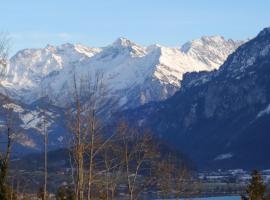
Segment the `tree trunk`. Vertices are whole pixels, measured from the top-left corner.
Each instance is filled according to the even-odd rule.
[[[95,136],[95,135],[94,116],[95,118],[94,114],[94,112],[92,115],[91,130],[91,135],[90,150],[90,154],[89,169],[88,186],[88,192],[87,199],[90,200],[91,200],[91,191],[93,175],[93,161],[94,157],[93,159],[94,153],[94,146],[95,140],[94,142]]]
[[[44,200],[47,200],[47,150],[48,136],[46,128],[46,123],[44,118],[44,198],[43,196]]]

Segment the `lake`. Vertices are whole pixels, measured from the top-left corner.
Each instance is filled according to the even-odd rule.
[[[190,200],[241,200],[241,197],[239,196],[224,196],[222,197],[209,197],[195,198],[189,198],[189,199]],[[183,199],[184,200],[188,200],[188,199]]]

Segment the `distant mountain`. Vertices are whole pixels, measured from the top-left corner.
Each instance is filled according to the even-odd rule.
[[[43,109],[47,110],[46,115],[49,121],[48,127],[49,133],[49,150],[65,146],[66,136],[67,132],[64,120],[64,110],[62,107],[70,100],[69,95],[74,73],[79,78],[93,78],[97,72],[103,73],[105,83],[110,90],[111,95],[119,99],[119,105],[121,109],[128,108],[133,108],[151,101],[155,101],[164,100],[171,96],[181,87],[183,74],[187,72],[200,71],[204,70],[209,71],[216,69],[222,64],[229,54],[233,52],[243,41],[238,41],[226,40],[222,37],[218,36],[204,37],[184,44],[181,48],[171,48],[158,45],[154,45],[147,47],[143,47],[124,38],[119,38],[111,45],[101,48],[91,48],[80,45],[66,44],[59,46],[54,46],[48,45],[42,49],[27,49],[20,51],[11,58],[3,81],[0,89],[3,94],[7,94],[10,98],[2,95],[1,102],[0,113],[3,118],[8,109],[12,108],[15,112],[14,116],[19,134],[17,140],[16,151],[22,153],[43,150],[43,140],[41,123],[42,121]],[[49,98],[43,98],[45,94]]]
[[[91,48],[80,45],[66,44],[59,46],[53,46],[49,45],[42,49],[26,49],[20,51],[10,59],[9,65],[7,69],[7,75],[3,83],[5,89],[1,92],[8,93],[11,97],[28,104],[40,99],[44,94],[48,94],[50,99],[57,105],[62,105],[68,94],[72,78],[75,72],[77,77],[89,77],[94,76],[97,71],[103,73],[105,83],[112,95],[119,99],[119,105],[123,108],[127,108],[139,106],[151,101],[156,101],[163,100],[173,95],[180,87],[183,74],[187,72],[210,71],[218,68],[226,59],[243,41],[239,41],[227,40],[220,36],[205,37],[186,43],[180,48],[171,48],[158,45],[154,45],[147,47],[143,47],[124,38],[119,38],[111,45],[101,48]]]
[[[269,156],[270,148],[270,36],[270,28],[267,28],[262,31],[253,39],[239,47],[234,53],[230,55],[223,65],[217,70],[210,72],[189,73],[184,76],[181,89],[173,96],[167,100],[163,102],[150,103],[137,109],[129,110],[119,116],[128,118],[130,122],[136,123],[140,126],[151,127],[158,136],[172,145],[180,149],[190,156],[201,168],[269,168],[270,166]]]
[[[48,148],[51,150],[67,146],[66,145],[67,137],[67,128],[64,121],[64,113],[62,109],[47,103],[42,99],[29,105],[14,101],[3,95],[0,95],[0,103],[1,101],[0,114],[1,138],[2,142],[5,140],[6,132],[6,125],[7,119],[11,120],[12,125],[12,129],[15,134],[14,137],[14,144],[12,144],[12,151],[15,156],[31,152],[38,152],[43,151],[44,142],[44,125],[45,125],[49,135],[48,140]],[[45,120],[45,124],[43,123]]]

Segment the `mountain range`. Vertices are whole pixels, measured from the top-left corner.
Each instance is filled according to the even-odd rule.
[[[218,168],[251,168],[256,166],[267,167],[270,163],[264,158],[269,150],[269,137],[268,133],[270,106],[269,70],[270,50],[270,29],[266,28],[258,34],[255,38],[248,41],[239,41],[227,40],[220,36],[205,36],[199,39],[188,42],[177,48],[166,47],[159,45],[141,46],[124,38],[119,38],[111,45],[99,48],[92,48],[81,45],[65,44],[58,46],[49,45],[40,49],[24,49],[15,54],[9,61],[5,77],[1,89],[2,94],[1,99],[2,105],[0,112],[4,113],[11,108],[15,111],[15,118],[21,133],[18,139],[18,150],[22,152],[41,151],[43,138],[41,127],[42,116],[46,107],[46,116],[48,120],[49,140],[50,150],[65,146],[65,135],[67,131],[64,120],[65,107],[74,75],[92,80],[97,73],[103,73],[104,84],[108,87],[110,95],[118,99],[118,112],[114,119],[125,117],[130,123],[143,127],[151,128],[157,137],[188,155],[201,168],[209,167]]]
[[[54,46],[48,45],[44,48],[40,49],[24,49],[15,54],[10,60],[6,72],[6,77],[2,82],[4,88],[3,92],[15,99],[27,104],[32,103],[47,94],[51,102],[58,106],[63,105],[63,101],[67,98],[74,74],[79,78],[83,77],[88,79],[92,78],[97,73],[101,73],[105,84],[111,95],[117,99],[121,108],[127,108],[136,107],[152,101],[164,100],[173,95],[181,86],[181,81],[183,76],[186,72],[203,71],[210,71],[218,68],[235,49],[244,42],[240,41],[227,40],[220,36],[204,36],[202,38],[188,42],[181,47],[177,48],[171,48],[158,45],[153,45],[146,47],[141,46],[124,38],[119,38],[111,45],[100,48],[90,48],[82,45],[64,44],[60,46]]]
[[[143,127],[149,127],[163,140],[186,153],[202,168],[245,168],[249,169],[260,168],[269,168],[270,163],[268,157],[270,149],[269,141],[270,141],[269,129],[270,119],[270,28],[265,28],[253,39],[240,46],[235,52],[230,55],[222,66],[217,70],[210,72],[187,73],[184,76],[181,89],[175,95],[163,102],[150,103],[137,109],[132,109],[124,112],[121,116],[129,119],[129,121]]]
[[[1,112],[4,117],[8,109],[13,108],[20,133],[17,139],[18,145],[16,146],[20,152],[39,151],[43,150],[42,122],[43,108],[46,108],[46,115],[48,120],[49,140],[49,147],[52,149],[64,146],[63,138],[67,131],[64,122],[64,106],[69,99],[69,89],[71,85],[74,74],[78,77],[92,78],[97,73],[103,73],[104,80],[109,88],[111,96],[116,96],[119,101],[119,109],[122,110],[130,108],[135,108],[148,102],[155,101],[164,100],[173,95],[181,86],[181,81],[184,73],[204,70],[209,71],[217,69],[226,60],[227,56],[235,50],[244,41],[239,41],[227,40],[220,36],[203,36],[205,37],[185,43],[182,47],[176,48],[164,47],[160,45],[153,45],[146,47],[141,46],[124,38],[119,38],[112,44],[106,47],[98,48],[92,48],[77,44],[65,44],[58,46],[54,46],[48,45],[44,48],[38,49],[25,49],[18,52],[10,58],[2,84],[1,90],[3,94],[8,96],[9,98],[2,96],[2,105]]]

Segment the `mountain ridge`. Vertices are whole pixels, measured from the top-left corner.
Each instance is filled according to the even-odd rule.
[[[75,45],[68,43],[58,46],[47,45],[45,48],[37,49],[27,49],[20,51],[10,59],[10,64],[7,70],[7,76],[3,83],[5,92],[12,98],[12,105],[19,109],[15,114],[19,125],[23,130],[21,137],[18,141],[20,148],[26,148],[28,152],[31,150],[40,151],[42,142],[41,130],[39,128],[41,121],[42,109],[46,105],[50,110],[50,116],[51,121],[49,129],[51,131],[49,144],[51,149],[65,145],[61,139],[67,131],[63,121],[64,117],[63,107],[68,103],[68,90],[70,82],[72,82],[74,73],[77,72],[76,76],[81,79],[80,75],[87,78],[92,78],[99,69],[105,71],[104,75],[108,84],[113,87],[110,94],[118,98],[121,109],[134,108],[152,101],[157,101],[164,100],[173,95],[182,86],[182,76],[187,72],[206,70],[214,70],[219,67],[218,63],[220,59],[218,59],[209,66],[196,58],[197,55],[202,56],[195,52],[199,45],[199,52],[205,53],[200,50],[203,46],[208,45],[203,42],[196,46],[191,46],[188,52],[184,53],[178,48],[172,48],[159,45],[153,45],[146,47],[141,46],[125,38],[120,38],[112,44],[108,46],[100,48],[90,48],[79,45]],[[216,36],[213,43],[225,52],[223,59],[235,48],[243,42],[234,42],[220,38],[219,39],[224,40],[224,44],[215,44]],[[209,52],[209,59],[212,60],[212,55],[217,52]],[[2,113],[6,111],[7,105],[3,104]],[[189,62],[193,65],[190,68]]]
[[[270,72],[269,68],[270,48],[270,31],[267,29],[261,32],[253,39],[244,44],[228,57],[224,64],[218,70],[207,72],[189,73],[185,75],[181,89],[173,96],[165,101],[147,104],[137,109],[128,110],[121,114],[121,118],[127,118],[130,122],[135,123],[140,126],[151,128],[159,137],[187,153],[202,168],[244,168],[251,169],[255,167],[267,168],[270,164],[266,158],[269,151],[269,125],[270,119],[269,112],[270,92],[269,82]]]
[[[119,38],[112,44],[108,46],[100,48],[96,48],[86,47],[82,45],[65,44],[58,46],[47,45],[45,48],[37,49],[27,49],[20,51],[11,58],[7,71],[7,78],[2,82],[12,97],[27,103],[35,101],[42,96],[41,87],[45,88],[46,92],[55,103],[64,100],[59,98],[68,95],[62,92],[67,89],[73,73],[78,73],[78,77],[88,74],[93,74],[98,71],[104,72],[104,78],[112,94],[118,98],[124,108],[135,107],[151,101],[156,101],[163,100],[174,94],[181,86],[182,75],[187,72],[208,70],[207,71],[216,69],[227,57],[231,53],[244,42],[242,41],[225,40],[223,37],[209,36],[207,40],[205,38],[198,39],[195,46],[191,44],[189,51],[185,52],[178,48],[172,48],[159,45],[153,45],[146,47],[141,46],[125,38]],[[155,90],[151,90],[152,86]]]

